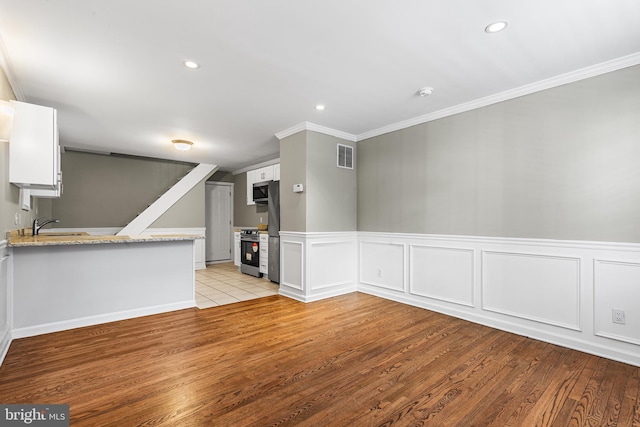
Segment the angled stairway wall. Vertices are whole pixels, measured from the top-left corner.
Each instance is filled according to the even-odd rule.
[[[119,232],[115,235],[139,235],[163,214],[190,190],[199,183],[210,176],[218,169],[218,165],[203,164],[199,164],[172,187],[136,217]]]

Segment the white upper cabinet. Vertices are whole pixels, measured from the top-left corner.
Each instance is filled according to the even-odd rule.
[[[274,164],[273,169],[274,173],[273,174],[273,180],[275,181],[279,181],[280,179],[280,165],[279,163],[275,165]]]
[[[57,122],[57,114],[55,109],[16,101],[11,101],[15,109],[9,147],[9,178],[10,182],[22,188],[29,189],[60,191],[61,182],[60,160]]]
[[[253,183],[258,182],[260,182],[255,180],[256,170],[252,170],[247,172],[247,188],[246,193],[247,205],[255,205],[255,202],[253,200]]]
[[[54,189],[45,189],[31,188],[30,193],[31,197],[40,198],[58,198],[63,194],[62,173],[60,169],[58,177],[58,183]],[[60,161],[61,149],[58,149],[58,165],[61,165]]]
[[[247,172],[247,205],[254,205],[255,203],[253,200],[253,184],[266,181],[270,181],[274,180],[279,181],[280,179],[280,164],[276,164],[257,169],[251,170]]]
[[[257,177],[256,176],[257,181],[254,182],[257,182],[272,181],[273,179],[274,174],[273,170],[273,166],[268,166],[255,170]]]

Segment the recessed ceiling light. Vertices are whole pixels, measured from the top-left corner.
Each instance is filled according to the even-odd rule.
[[[316,104],[315,109],[321,111],[325,109],[325,106],[320,104],[318,105],[317,106]]]
[[[184,64],[187,68],[195,69],[199,67],[200,66],[196,63],[192,61],[184,61],[183,65]]]
[[[508,23],[505,21],[498,21],[488,25],[485,29],[485,32],[490,33],[495,33],[499,32],[503,30],[507,27]]]
[[[184,151],[186,151],[190,149],[193,144],[193,142],[187,140],[175,139],[172,142],[177,150]]]

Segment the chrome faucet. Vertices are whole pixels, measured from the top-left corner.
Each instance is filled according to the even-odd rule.
[[[35,236],[39,234],[39,230],[43,227],[51,223],[58,223],[61,222],[57,219],[53,219],[47,220],[42,223],[38,223],[39,219],[44,219],[42,218],[37,218],[33,220],[32,231],[32,235]]]

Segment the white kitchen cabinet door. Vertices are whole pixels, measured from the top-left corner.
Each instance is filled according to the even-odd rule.
[[[241,262],[240,258],[241,254],[241,241],[240,232],[234,232],[234,264],[238,267],[240,267]]]
[[[63,194],[62,173],[61,169],[58,174],[58,182],[55,189],[30,189],[30,196],[37,198],[58,198]],[[58,166],[60,163],[61,150],[59,147],[58,154]]]
[[[260,254],[259,258],[260,262],[260,273],[264,274],[268,274],[268,239],[269,237],[267,233],[260,233],[260,244],[259,246]]]
[[[280,165],[279,163],[273,166],[273,180],[275,181],[279,181],[280,179]]]
[[[56,110],[52,108],[15,101],[10,101],[15,109],[9,147],[9,181],[21,188],[31,189],[58,190],[60,182],[60,161]]]
[[[253,200],[253,183],[258,182],[255,178],[257,174],[257,170],[251,170],[246,173],[247,175],[247,186],[246,195],[247,205],[255,205],[255,202]]]
[[[273,166],[266,166],[255,171],[256,173],[255,182],[257,182],[272,181],[274,176]]]

